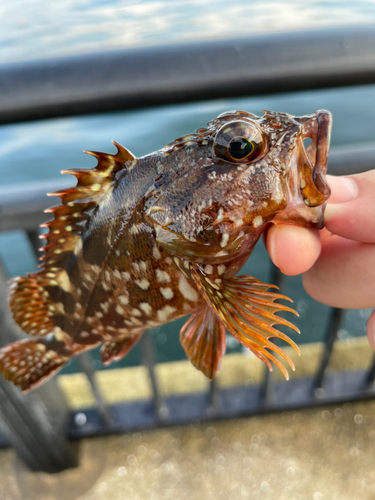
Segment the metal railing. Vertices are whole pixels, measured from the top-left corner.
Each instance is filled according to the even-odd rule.
[[[244,39],[147,48],[21,64],[0,66],[0,124],[36,119],[132,108],[150,105],[204,99],[369,83],[375,83],[375,26],[356,27],[261,36]],[[221,419],[374,397],[375,362],[364,372],[327,373],[327,369],[342,316],[342,310],[332,308],[325,334],[325,348],[317,371],[312,377],[282,382],[274,381],[266,369],[262,384],[221,390],[213,381],[208,392],[196,394],[163,398],[155,371],[156,355],[151,335],[147,332],[142,336],[141,347],[143,362],[148,370],[153,399],[107,406],[96,381],[95,370],[90,353],[79,356],[79,365],[88,380],[97,404],[96,408],[70,413],[54,379],[24,398],[17,389],[0,378],[0,443],[12,445],[32,469],[53,472],[75,465],[76,459],[66,438],[79,438],[101,434],[121,433],[137,429],[186,423],[194,419]],[[44,194],[59,188],[59,182],[42,182],[31,186],[0,189],[0,230],[21,229],[25,231],[36,254],[38,250],[38,225],[46,220],[42,211],[51,204]],[[356,147],[334,148],[330,154],[329,171],[334,174],[348,174],[375,168],[375,143]],[[6,303],[6,282],[4,270],[0,267],[0,345],[19,339],[20,332],[11,319]],[[271,282],[281,284],[281,275],[274,267]]]

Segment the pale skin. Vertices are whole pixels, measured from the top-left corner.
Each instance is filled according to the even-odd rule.
[[[285,274],[290,276],[302,274],[304,288],[312,298],[330,306],[344,308],[375,308],[375,169],[365,173],[342,177],[326,176],[332,191],[325,213],[325,228],[320,231],[295,226],[279,225],[271,225],[265,237],[266,247],[274,264]],[[375,351],[375,311],[373,311],[367,323],[367,335],[371,346]]]

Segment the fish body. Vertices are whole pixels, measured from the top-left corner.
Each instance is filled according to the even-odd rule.
[[[211,379],[218,373],[225,349],[226,329],[270,366],[272,360],[287,374],[285,368],[271,352],[278,352],[293,368],[292,361],[268,338],[279,337],[297,347],[286,335],[273,328],[274,323],[297,328],[274,313],[294,310],[273,300],[287,297],[266,291],[272,286],[248,276],[236,276],[268,223],[287,223],[322,228],[324,206],[329,196],[329,188],[325,180],[332,116],[325,110],[299,118],[282,113],[267,112],[261,117],[242,111],[225,112],[194,133],[180,138],[158,151],[137,159],[128,150],[117,144],[117,154],[91,153],[99,161],[95,169],[62,171],[75,175],[78,181],[76,187],[52,194],[60,196],[62,204],[48,210],[55,218],[44,225],[49,228],[40,271],[9,281],[9,302],[15,320],[32,338],[14,343],[0,349],[0,373],[26,392],[36,387],[62,368],[73,356],[100,345],[103,362],[107,364],[126,355],[145,330],[191,314],[180,333],[180,341],[193,364]],[[312,144],[305,150],[304,138],[312,138]]]

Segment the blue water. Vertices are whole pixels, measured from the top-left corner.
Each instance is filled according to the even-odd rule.
[[[296,0],[285,2],[243,0],[233,5],[223,0],[211,1],[192,0],[183,2],[161,1],[114,1],[64,0],[57,2],[9,0],[2,0],[0,7],[0,63],[18,60],[27,60],[41,57],[156,43],[213,38],[280,30],[296,29],[375,21],[375,4],[373,0],[352,2],[332,1],[327,2]],[[373,141],[375,136],[375,86],[294,93],[252,98],[226,99],[140,110],[44,121],[0,127],[0,182],[2,186],[58,179],[62,168],[93,167],[95,160],[81,152],[85,149],[114,151],[111,140],[122,143],[138,157],[160,148],[177,137],[192,132],[220,113],[232,109],[244,109],[260,115],[265,108],[302,116],[324,107],[333,113],[334,121],[332,140],[334,146]],[[309,299],[303,289],[299,277],[285,279],[284,292],[292,298],[301,317],[295,321],[303,333],[298,337],[291,333],[292,338],[300,343],[321,340],[327,320],[328,308]],[[23,275],[37,266],[23,232],[0,233],[0,256],[10,276]],[[160,361],[185,358],[178,341],[178,332],[183,320],[164,326],[154,334]],[[266,252],[260,242],[243,270],[244,274],[256,275],[260,280],[269,281],[270,262]],[[349,310],[339,334],[342,339],[364,334],[368,310]],[[137,347],[120,365],[132,365],[139,362],[139,352]],[[233,339],[229,339],[228,351],[240,350],[240,346]],[[67,176],[67,186],[74,184],[74,179]]]

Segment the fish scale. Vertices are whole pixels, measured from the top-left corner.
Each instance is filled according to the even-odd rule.
[[[35,388],[61,369],[73,356],[100,345],[103,364],[108,364],[125,356],[146,330],[190,314],[180,333],[180,341],[189,359],[206,377],[213,379],[219,371],[226,344],[226,330],[272,369],[272,361],[288,378],[288,371],[275,355],[279,355],[294,369],[293,361],[269,339],[275,337],[283,339],[300,352],[295,343],[273,325],[281,324],[300,332],[293,324],[277,315],[281,310],[297,314],[290,308],[274,300],[289,298],[267,290],[274,287],[249,276],[236,276],[269,223],[286,223],[312,227],[321,227],[329,189],[325,181],[331,124],[330,113],[321,109],[312,115],[301,117],[267,111],[261,118],[244,111],[233,111],[220,115],[195,133],[177,139],[160,150],[137,159],[125,148],[116,143],[117,152],[113,154],[90,152],[97,160],[96,168],[62,171],[78,178],[76,187],[51,194],[61,197],[61,204],[48,210],[54,218],[43,226],[48,228],[40,270],[25,277],[11,280],[9,286],[9,302],[15,321],[33,338],[20,341],[0,349],[0,373],[26,392]],[[305,151],[303,140],[308,136],[313,140]]]

